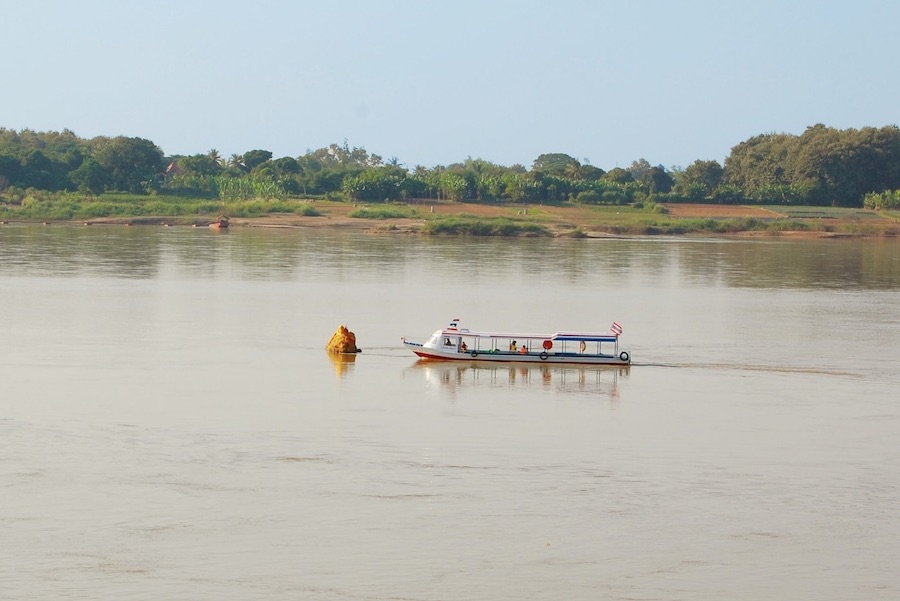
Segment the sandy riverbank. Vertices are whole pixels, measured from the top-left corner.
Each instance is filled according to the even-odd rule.
[[[500,217],[538,222],[557,236],[570,235],[576,230],[586,237],[610,237],[611,224],[592,207],[568,206],[549,206],[489,205],[449,202],[414,205],[420,214],[427,217],[464,215],[487,219]],[[230,221],[236,227],[325,228],[348,229],[378,233],[418,233],[426,219],[389,218],[385,219],[367,219],[348,216],[357,208],[351,205],[329,205],[316,208],[323,214],[314,217],[291,215],[275,215],[253,218],[235,218]],[[746,237],[838,238],[874,236],[900,238],[900,224],[895,220],[873,217],[865,221],[865,228],[854,231],[860,220],[834,218],[828,219],[825,225],[821,219],[816,224],[828,227],[799,231],[749,231],[739,232],[729,235]],[[786,217],[766,208],[736,205],[675,204],[667,205],[669,219],[709,219],[722,220],[752,218],[763,220],[771,220]]]
[[[411,218],[392,217],[383,219],[350,217],[359,207],[349,203],[317,202],[314,206],[319,215],[307,216],[289,213],[246,218],[230,217],[230,227],[295,228],[322,228],[396,234],[414,234],[420,231],[428,219],[441,216],[467,216],[483,219],[503,218],[533,222],[542,225],[554,235],[562,236],[577,234],[583,237],[611,237],[615,232],[630,231],[639,222],[635,213],[618,213],[615,209],[602,211],[590,206],[497,205],[450,202],[426,202],[408,205],[415,216]],[[798,231],[753,230],[731,233],[730,236],[749,237],[837,238],[858,237],[879,237],[900,239],[900,222],[872,214],[865,219],[837,218],[802,220],[811,224],[811,229]],[[647,219],[704,219],[727,220],[752,218],[767,221],[787,217],[767,208],[737,205],[673,204],[666,206],[668,212],[665,216],[646,213]],[[169,217],[137,217],[133,218],[97,218],[83,223],[87,225],[173,225],[206,227],[211,220],[198,219],[193,222]],[[693,235],[710,235],[703,231]]]

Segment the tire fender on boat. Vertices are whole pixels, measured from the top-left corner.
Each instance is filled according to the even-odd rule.
[[[629,358],[629,354],[625,351],[624,351],[620,353],[619,358],[623,361],[628,361],[630,357]]]
[[[549,355],[548,354],[546,351],[544,351],[540,353],[540,356],[541,360],[545,360],[547,359]]]
[[[474,350],[470,353],[473,358],[477,357],[478,353],[476,350]]]

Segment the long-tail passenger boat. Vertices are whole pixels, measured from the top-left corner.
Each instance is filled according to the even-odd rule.
[[[622,333],[622,327],[614,321],[608,333],[586,332],[559,332],[547,334],[473,331],[459,327],[459,320],[454,318],[446,328],[435,331],[426,341],[421,342],[401,337],[404,346],[423,359],[464,361],[626,365],[632,363],[629,351],[619,349],[619,337]]]

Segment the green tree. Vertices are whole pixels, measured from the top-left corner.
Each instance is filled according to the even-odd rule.
[[[581,168],[581,176],[583,180],[588,181],[598,181],[602,179],[606,172],[603,170],[595,166],[587,164],[583,164]]]
[[[20,173],[22,187],[31,187],[43,190],[55,190],[59,189],[54,173],[54,163],[40,150],[31,150],[27,155],[22,162]]]
[[[622,168],[616,167],[605,174],[602,179],[608,182],[622,184],[626,184],[634,181],[633,175],[628,171]]]
[[[297,160],[291,157],[283,157],[276,160],[272,161],[272,168],[279,176],[283,176],[297,174],[301,172],[301,167]]]
[[[69,177],[78,190],[86,194],[97,195],[101,194],[105,189],[107,181],[107,173],[93,158],[86,158],[78,168],[70,172]]]
[[[784,185],[788,183],[788,159],[796,153],[797,141],[796,137],[785,134],[765,134],[753,137],[735,146],[726,158],[722,178],[724,182],[738,186],[747,195],[753,195],[758,188],[775,185]]]
[[[244,164],[242,155],[234,153],[225,162],[225,171],[231,174],[236,175],[247,172],[247,170]]]
[[[110,189],[127,192],[142,192],[147,190],[148,183],[158,179],[164,168],[162,151],[151,141],[139,138],[117,137],[111,139],[101,138],[96,141],[97,150],[94,155],[94,160],[107,172]]]
[[[653,166],[645,159],[640,159],[633,162],[631,166],[626,171],[631,174],[634,181],[640,184],[645,193],[650,194],[668,193],[672,188],[674,184],[673,178],[663,166]]]
[[[347,197],[354,200],[369,201],[395,201],[400,199],[402,195],[403,184],[406,178],[405,171],[397,167],[389,166],[383,166],[365,170],[358,175],[344,177],[342,184],[342,190]]]
[[[900,130],[896,127],[838,130],[819,123],[806,129],[802,135],[768,134],[752,138],[735,146],[725,162],[724,181],[742,188],[744,195],[762,202],[769,200],[774,202],[860,206],[866,193],[886,190],[900,185]]]
[[[526,174],[518,173],[510,171],[503,174],[501,178],[505,197],[515,203],[522,203],[529,199],[533,180]]]
[[[264,163],[272,159],[272,152],[265,150],[250,150],[242,155],[242,162],[244,166],[248,171],[252,171]]]
[[[218,175],[223,172],[223,168],[219,161],[208,154],[197,154],[187,157],[181,157],[177,159],[178,169],[184,173],[211,176]]]
[[[547,154],[542,154],[533,162],[532,169],[533,172],[539,172],[559,177],[574,176],[578,177],[581,167],[581,163],[569,155],[562,153],[549,153]]]
[[[19,160],[12,155],[0,153],[0,193],[9,185],[14,185],[19,179],[19,174],[21,167]]]
[[[632,162],[627,171],[631,173],[634,181],[643,181],[647,173],[652,169],[652,165],[645,159],[642,158]]]
[[[642,180],[650,194],[665,194],[670,192],[674,186],[674,178],[663,166],[654,166],[644,176]]]
[[[714,191],[723,183],[724,168],[715,160],[697,160],[677,175],[677,180],[674,188],[676,193],[694,199],[711,197]]]
[[[848,206],[861,206],[866,193],[882,191],[898,185],[897,177],[900,172],[900,131],[896,127],[877,129],[873,128],[838,130],[819,124],[809,128],[799,137],[797,159],[793,162],[792,183],[814,185],[817,203]]]

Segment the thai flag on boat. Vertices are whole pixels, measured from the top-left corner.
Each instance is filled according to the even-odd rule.
[[[617,322],[613,322],[610,328],[610,331],[617,337],[621,335],[623,331],[622,327]]]
[[[459,318],[456,318],[452,319],[447,329],[450,330],[455,331],[459,328],[458,327]]]

